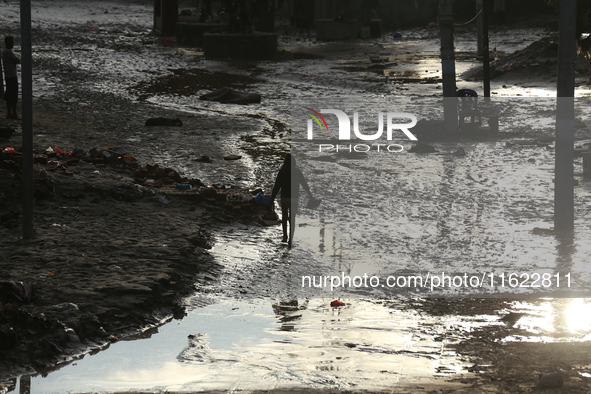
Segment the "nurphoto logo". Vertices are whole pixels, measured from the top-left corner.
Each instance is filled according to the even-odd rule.
[[[322,109],[319,111],[304,106],[304,113],[310,117],[307,121],[307,140],[314,140],[314,123],[317,123],[319,129],[324,131],[330,133],[326,120],[322,114],[331,114],[335,115],[338,121],[338,141],[351,141],[351,119],[344,111],[336,109]],[[391,141],[398,138],[393,138],[395,134],[401,137],[402,133],[408,140],[417,141],[416,136],[409,130],[417,124],[417,118],[412,114],[406,113],[386,112],[386,140]],[[328,151],[332,151],[367,152],[373,149],[380,151],[384,150],[396,153],[404,151],[404,147],[399,144],[383,144],[375,143],[370,145],[366,144],[327,144],[323,143],[318,145],[319,152]],[[377,132],[370,134],[363,133],[359,127],[359,116],[358,112],[354,112],[353,117],[353,131],[357,139],[364,141],[375,141],[381,138],[384,132],[384,112],[378,113],[378,127]],[[400,120],[409,120],[411,122],[401,123]]]

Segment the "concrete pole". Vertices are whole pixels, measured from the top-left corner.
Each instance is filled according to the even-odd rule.
[[[483,97],[490,97],[490,61],[489,38],[488,31],[489,11],[488,13],[489,0],[483,0],[483,11],[482,15],[483,19],[483,92]]]
[[[21,40],[21,70],[22,92],[22,146],[23,152],[22,163],[23,175],[22,173],[23,193],[23,239],[32,239],[34,234],[33,221],[33,199],[34,195],[33,174],[33,149],[32,104],[32,60],[31,37],[31,0],[20,0]]]
[[[444,103],[444,128],[446,133],[450,133],[457,132],[458,128],[457,97],[455,75],[455,58],[453,36],[453,0],[440,0],[439,5],[439,17],[441,44],[442,75]]]
[[[555,182],[554,205],[554,227],[556,231],[565,232],[572,232],[574,228],[574,184],[573,180],[574,132],[574,106],[576,43],[576,0],[561,0],[560,7],[559,41],[558,56],[556,134],[555,153]]]
[[[477,18],[477,55],[482,57],[483,53],[483,16],[481,12],[483,8],[483,0],[476,0],[476,14],[480,13],[478,17]]]

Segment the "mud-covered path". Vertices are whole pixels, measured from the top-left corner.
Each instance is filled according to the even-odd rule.
[[[322,44],[306,37],[281,36],[282,58],[272,62],[209,61],[198,49],[164,45],[163,38],[151,33],[151,4],[148,0],[125,3],[97,1],[89,7],[73,6],[70,1],[33,1],[35,128],[35,146],[41,150],[53,145],[64,149],[123,146],[142,162],[163,164],[204,182],[269,188],[284,153],[290,149],[292,103],[320,97],[353,99],[365,104],[380,98],[406,103],[441,94],[437,31],[425,29],[410,31],[398,42],[389,36],[362,42]],[[363,293],[366,299],[350,298],[348,307],[338,311],[329,307],[330,298],[318,298],[290,305],[283,287],[291,254],[277,243],[279,228],[265,229],[242,226],[207,225],[215,235],[215,269],[201,271],[197,295],[186,302],[193,315],[181,324],[175,321],[159,331],[176,333],[148,345],[135,344],[144,351],[164,348],[170,358],[138,355],[128,372],[132,375],[153,360],[157,372],[166,371],[159,362],[173,361],[175,371],[189,365],[186,390],[259,388],[260,381],[271,381],[269,387],[287,385],[346,390],[375,390],[401,382],[422,383],[431,391],[443,390],[505,392],[509,389],[534,390],[537,374],[551,371],[557,364],[567,372],[569,392],[586,392],[588,372],[583,362],[584,347],[561,359],[573,341],[586,341],[587,328],[562,317],[587,314],[587,302],[570,301],[454,300],[385,301]],[[467,143],[468,159],[451,158],[457,142],[439,145],[439,155],[414,157],[411,161],[436,181],[456,181],[456,205],[473,207],[476,232],[487,226],[478,214],[493,206],[514,221],[525,211],[532,221],[508,242],[517,248],[503,250],[504,256],[515,259],[532,238],[548,241],[549,256],[560,254],[559,243],[549,233],[531,234],[533,226],[550,224],[551,149],[545,148],[553,129],[542,122],[533,131],[524,119],[508,140]],[[418,224],[409,235],[427,240],[407,251],[408,239],[400,238],[388,245],[415,262],[428,255],[431,264],[448,246],[454,233],[475,224],[445,204],[432,201],[427,210],[399,209],[400,217]],[[100,354],[106,373],[100,376],[91,357],[49,376],[34,378],[39,392],[75,390],[78,379],[98,377],[97,387],[107,387],[109,372],[116,371],[133,351],[123,345]],[[354,243],[329,243],[335,224],[307,212],[302,217],[304,226],[298,229],[302,247],[320,249],[318,234],[327,235],[320,256],[332,259],[345,257]],[[507,202],[507,210],[492,196],[479,200],[459,192],[467,184],[473,194],[488,194],[497,180],[472,163],[461,162],[479,158],[487,170],[499,168],[502,176],[527,169],[515,187],[516,208]],[[261,105],[237,106],[198,101],[198,95],[226,86],[263,95]],[[503,54],[519,50],[544,33],[541,29],[502,31],[494,38]],[[473,30],[458,30],[458,75],[477,65]],[[402,197],[425,198],[432,196],[432,184],[407,169]],[[105,389],[176,387],[182,382],[160,374],[151,386],[148,379],[125,386],[122,379]],[[498,94],[551,94],[549,79],[536,92],[496,79],[492,90]],[[11,2],[0,5],[0,34],[10,33],[18,18],[18,4]],[[309,167],[316,193],[326,193],[331,173],[329,164]],[[182,119],[182,128],[145,128],[145,119],[158,116]],[[519,347],[519,341],[556,341],[557,353],[542,347],[538,357],[530,357],[529,345]],[[512,310],[529,315],[514,327],[498,321],[499,316]],[[175,216],[174,226],[183,226],[184,205],[166,212]],[[340,161],[339,170],[363,171],[363,164]],[[190,377],[201,373],[220,385],[201,385]],[[493,250],[487,237],[481,237],[476,252]],[[582,179],[580,202],[588,202],[588,182]],[[448,379],[460,380],[458,387],[431,386]],[[478,81],[459,81],[457,86],[480,89]],[[537,181],[537,205],[526,196]],[[405,177],[402,163],[393,164],[391,173]],[[457,247],[450,256],[464,264],[461,247]],[[336,211],[340,202],[326,200],[325,208]],[[240,161],[223,161],[227,154],[242,154]],[[421,231],[424,223],[436,223],[433,233]],[[204,154],[214,159],[211,164],[194,161]],[[233,325],[220,328],[219,321],[232,321]],[[583,127],[576,138],[589,138]],[[243,379],[232,379],[232,372],[240,373]],[[200,369],[204,360],[209,360],[206,370]],[[530,178],[539,174],[542,183]],[[157,257],[166,259],[166,249]],[[220,378],[220,370],[231,372]],[[515,171],[506,164],[516,163]],[[583,112],[581,122],[589,121]]]

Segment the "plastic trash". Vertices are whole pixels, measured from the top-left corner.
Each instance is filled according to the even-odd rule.
[[[6,153],[12,153],[10,154],[14,153],[14,148],[10,147],[7,147],[1,152]]]
[[[162,203],[166,205],[171,203],[171,200],[168,199],[164,196],[160,196],[158,200]]]
[[[192,187],[192,185],[190,184],[185,184],[177,183],[176,185],[176,189],[186,190],[190,190]]]
[[[339,307],[341,307],[347,305],[343,302],[336,300],[335,300],[331,302],[330,306],[334,308]]]
[[[269,205],[270,199],[271,199],[271,195],[263,195],[260,191],[258,194],[254,196],[254,200],[257,204],[264,205]]]

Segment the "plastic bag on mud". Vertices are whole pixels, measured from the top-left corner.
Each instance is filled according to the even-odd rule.
[[[258,204],[266,206],[269,205],[271,195],[263,195],[260,191],[258,194],[254,196],[254,201]]]

